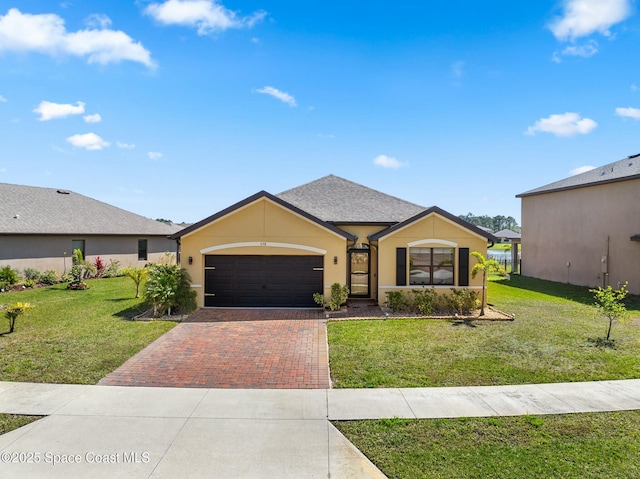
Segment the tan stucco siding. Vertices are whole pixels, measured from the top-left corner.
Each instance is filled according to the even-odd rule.
[[[522,197],[522,275],[592,287],[606,285],[617,287],[619,283],[629,282],[629,291],[640,295],[640,242],[631,241],[630,237],[640,233],[640,180],[625,181],[532,196]],[[606,265],[601,261],[606,257]]]
[[[175,255],[176,249],[176,241],[163,237],[127,236],[43,235],[0,235],[0,266],[8,265],[21,271],[27,268],[33,268],[39,271],[53,270],[60,274],[71,267],[72,240],[85,240],[85,259],[93,263],[98,255],[106,264],[111,260],[116,260],[120,262],[121,267],[132,266],[143,266],[148,262],[164,261],[167,252]],[[138,261],[138,239],[147,239],[147,248],[148,254],[147,261]]]
[[[470,252],[477,251],[486,256],[487,248],[487,240],[473,232],[435,213],[429,215],[402,229],[382,238],[378,245],[378,265],[379,287],[378,302],[382,305],[386,300],[386,292],[398,290],[409,291],[420,287],[410,285],[407,275],[407,286],[396,286],[396,248],[407,248],[407,256],[412,245],[419,247],[434,247],[455,248],[454,267],[454,285],[440,286],[434,287],[442,293],[448,292],[459,284],[459,273],[458,248],[469,248]],[[481,276],[474,278],[469,278],[469,287],[480,290],[482,286]],[[469,270],[475,265],[475,260],[472,256],[469,261]]]
[[[330,284],[337,282],[344,285],[346,278],[346,264],[345,260],[346,242],[345,238],[265,198],[260,199],[186,235],[181,238],[181,263],[189,272],[192,278],[194,289],[198,292],[198,306],[204,305],[204,255],[209,254],[232,255],[318,255],[324,257],[324,279],[325,295],[330,291]],[[334,264],[334,257],[338,257],[338,263]],[[188,265],[190,256],[193,264]]]

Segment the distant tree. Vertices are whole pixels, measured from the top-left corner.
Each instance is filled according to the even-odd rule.
[[[476,226],[488,228],[495,232],[505,229],[509,229],[519,233],[521,229],[518,225],[517,221],[511,216],[506,217],[502,215],[499,215],[492,217],[485,215],[479,216],[469,213],[465,215],[458,215],[459,218]]]
[[[167,224],[172,224],[174,223],[170,220],[161,218],[157,218],[156,221],[161,222]]]

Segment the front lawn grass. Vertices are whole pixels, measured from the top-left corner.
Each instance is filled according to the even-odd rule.
[[[0,435],[4,434],[10,431],[26,425],[37,420],[41,418],[41,416],[32,416],[9,414],[0,414]]]
[[[91,289],[78,291],[66,290],[66,284],[58,284],[50,287],[0,294],[0,304],[10,304],[18,301],[31,303],[34,307],[18,318],[14,333],[0,336],[0,381],[15,381],[57,383],[94,384],[136,353],[173,327],[176,323],[163,321],[127,321],[145,309],[141,299],[135,299],[135,286],[129,278],[121,277],[88,281]],[[8,322],[0,311],[0,332],[8,331]]]
[[[445,320],[401,319],[330,322],[328,326],[330,368],[334,387],[346,388],[451,386],[523,384],[634,378],[640,378],[640,308],[637,296],[631,299],[628,307],[632,318],[621,324],[614,324],[612,336],[616,341],[616,349],[595,347],[594,340],[606,334],[607,320],[596,317],[592,294],[585,288],[515,276],[510,279],[489,281],[488,300],[501,310],[516,315],[515,321],[474,321],[470,323]]]
[[[625,478],[640,477],[640,411],[540,416],[419,420],[385,419],[374,421],[354,421],[333,423],[388,477],[398,479],[457,478],[531,479],[546,478],[568,479],[577,478]]]

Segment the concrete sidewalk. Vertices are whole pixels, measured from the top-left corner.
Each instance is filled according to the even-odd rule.
[[[329,420],[374,419],[387,417],[428,418],[572,413],[640,409],[640,379],[582,383],[446,388],[323,390],[190,389],[37,384],[0,382],[0,412],[48,416],[43,419],[0,437],[0,453],[2,478],[16,478],[235,478],[324,479],[329,478],[385,478],[382,474],[330,424]]]

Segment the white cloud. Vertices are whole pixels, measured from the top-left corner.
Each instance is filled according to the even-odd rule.
[[[267,94],[272,96],[283,102],[288,104],[292,107],[297,106],[295,99],[292,95],[281,91],[276,88],[269,86],[264,87],[256,90],[258,93]]]
[[[635,83],[630,86],[632,87],[630,87],[633,92],[637,92],[639,89],[639,88]]]
[[[565,47],[560,54],[567,56],[576,56],[586,58],[590,57],[594,55],[598,52],[598,42],[592,40],[587,43],[582,45],[573,45]]]
[[[101,150],[111,145],[106,141],[96,134],[94,133],[88,133],[86,134],[77,134],[69,137],[65,140],[72,145],[77,148],[83,148],[87,150]]]
[[[24,14],[15,8],[11,8],[6,15],[0,17],[0,51],[9,51],[26,52],[33,51],[53,56],[64,54],[87,58],[88,63],[105,64],[127,60],[141,63],[150,68],[155,67],[149,51],[122,31],[111,30],[103,27],[111,23],[107,16],[90,16],[89,23],[93,25],[86,29],[75,32],[68,32],[65,27],[63,19],[56,14]]]
[[[8,101],[4,96],[0,95],[0,103],[6,103]]]
[[[123,149],[133,149],[135,148],[135,144],[128,144],[123,142],[117,141],[116,144],[117,147]]]
[[[90,123],[97,123],[101,122],[102,118],[101,115],[96,113],[96,114],[85,115],[83,118],[85,122]]]
[[[32,111],[40,115],[39,121],[46,121],[58,118],[64,118],[71,115],[83,114],[85,110],[85,103],[78,101],[75,106],[71,104],[60,104],[47,101],[42,101],[40,105]]]
[[[587,166],[582,166],[574,169],[569,172],[573,176],[590,171],[596,168],[597,167],[593,166],[585,165]]]
[[[110,26],[112,23],[111,19],[107,16],[103,14],[91,14],[84,22],[90,27],[100,29],[104,29]]]
[[[198,34],[204,35],[233,28],[251,27],[263,19],[267,13],[263,11],[258,11],[249,16],[242,17],[229,10],[215,0],[168,0],[163,3],[153,3],[146,7],[144,12],[162,24],[169,25],[175,24],[197,28]]]
[[[152,152],[148,152],[148,158],[152,160],[157,160],[163,157],[163,154],[159,152],[154,152],[150,151]]]
[[[616,108],[615,113],[616,111],[616,114],[622,117],[632,118],[638,120],[640,119],[640,109],[630,107],[626,108],[620,107],[622,108]]]
[[[597,127],[597,123],[593,120],[588,118],[581,118],[578,113],[567,112],[563,114],[555,114],[551,115],[547,118],[540,119],[532,126],[528,127],[525,134],[530,135],[534,135],[538,132],[550,133],[562,137],[567,137],[579,134],[588,134]]]
[[[374,165],[386,168],[397,169],[406,165],[400,162],[395,158],[384,155],[378,155],[373,161]]]
[[[614,25],[623,21],[631,15],[631,0],[563,0],[563,15],[553,20],[548,26],[556,38],[561,41],[574,41],[579,38],[585,37],[597,32],[607,36],[611,35],[609,29]]]

